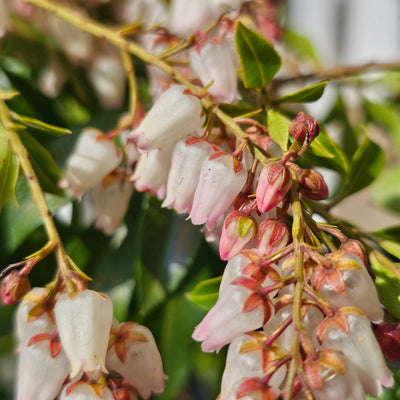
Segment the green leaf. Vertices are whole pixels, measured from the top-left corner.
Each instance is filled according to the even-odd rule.
[[[63,192],[57,185],[61,178],[61,174],[55,162],[48,151],[31,135],[25,131],[20,131],[19,134],[21,140],[29,154],[30,160],[43,190],[50,193],[61,195]]]
[[[201,308],[208,311],[210,309],[214,306],[218,298],[219,288],[221,281],[222,277],[218,277],[210,279],[201,282],[196,285],[192,291],[186,294],[187,298],[195,304]]]
[[[392,315],[399,319],[400,319],[400,271],[396,264],[392,262],[382,254],[380,252],[373,250],[370,255],[370,260],[372,268],[376,277],[375,283],[380,300]]]
[[[400,259],[400,225],[392,227],[373,232],[373,235],[381,247],[394,256]]]
[[[41,131],[45,133],[50,134],[54,136],[62,136],[66,134],[72,134],[71,130],[64,128],[58,127],[33,118],[17,114],[14,114],[13,117],[15,119],[27,126]]]
[[[287,151],[288,147],[289,131],[290,120],[278,112],[273,110],[268,110],[267,118],[268,122],[268,130],[269,134],[273,141],[279,145],[283,151]]]
[[[326,85],[328,81],[322,81],[318,83],[308,87],[302,89],[291,94],[286,95],[273,102],[280,103],[304,103],[313,102],[319,99],[323,95]]]
[[[384,171],[380,177],[377,180],[372,187],[372,197],[374,202],[379,206],[390,210],[396,212],[400,214],[400,187],[399,183],[400,171],[400,165],[398,164]]]
[[[19,163],[12,150],[11,146],[8,146],[7,152],[4,158],[0,162],[0,210],[1,210],[6,200],[12,197],[16,200],[15,197],[15,189],[18,178],[19,172]]]
[[[372,141],[365,135],[364,139],[354,155],[351,161],[347,178],[347,182],[340,195],[342,196],[347,196],[364,188],[374,181],[381,171],[385,162],[385,157],[383,149]]]
[[[319,66],[319,62],[312,44],[310,40],[303,36],[299,34],[288,29],[285,29],[284,33],[283,40],[293,52],[303,59],[310,60],[318,67]]]
[[[0,99],[4,101],[9,100],[16,96],[20,94],[18,91],[14,90],[4,90],[0,88]]]
[[[349,163],[348,159],[342,150],[324,131],[320,131],[319,135],[314,139],[310,146],[310,151],[306,153],[303,157],[307,159],[312,163],[320,166],[335,170],[343,175],[347,173],[349,167]]]
[[[364,99],[365,108],[367,112],[368,116],[373,122],[382,125],[386,129],[392,140],[396,148],[400,150],[400,111],[398,103],[393,104],[388,102],[384,103],[375,103]]]
[[[281,59],[269,42],[265,40],[262,36],[238,22],[236,27],[235,38],[236,46],[239,56],[242,68],[244,85],[247,88],[263,88],[269,83],[281,67]]]

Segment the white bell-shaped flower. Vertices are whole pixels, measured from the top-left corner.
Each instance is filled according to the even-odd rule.
[[[120,57],[112,52],[106,52],[97,55],[89,67],[88,74],[93,87],[102,107],[108,110],[113,110],[121,108],[124,100],[125,88],[125,71]]]
[[[181,139],[193,134],[201,128],[205,119],[200,100],[196,97],[190,94],[185,93],[185,87],[181,85],[177,85],[169,88],[156,100],[152,107],[132,134],[137,140],[138,147],[143,150],[147,151],[174,144]]]
[[[16,386],[17,400],[53,400],[61,389],[63,383],[68,376],[70,369],[70,365],[69,361],[61,347],[61,343],[53,342],[50,334],[41,333],[35,336],[29,340],[25,340],[20,347],[20,351],[18,363],[17,383]],[[39,340],[40,336],[47,336],[46,338]],[[38,337],[38,341],[34,340]]]
[[[152,333],[148,328],[134,323],[123,323],[118,327],[113,329],[110,338],[110,345],[107,353],[106,364],[107,368],[116,371],[121,375],[132,385],[137,388],[141,396],[146,399],[151,396],[151,392],[160,393],[164,390],[166,376],[163,371],[162,360]]]
[[[242,189],[247,179],[247,172],[243,167],[242,163],[232,156],[222,152],[214,152],[208,159],[203,162],[198,183],[194,197],[190,218],[194,225],[199,225],[205,223],[208,229],[212,229],[218,218],[228,209]]]
[[[114,400],[114,397],[110,389],[100,384],[90,384],[86,382],[77,382],[67,385],[65,385],[63,389],[59,398],[61,400]]]
[[[42,287],[36,287],[29,292],[18,306],[15,318],[15,330],[18,342],[21,343],[29,339],[33,336],[40,333],[48,333],[53,332],[56,326],[55,325],[53,312],[51,309],[47,309],[43,302],[46,296],[46,289]],[[33,307],[36,310],[32,311]]]
[[[238,78],[236,72],[235,60],[231,51],[230,45],[227,42],[217,43],[208,40],[199,51],[196,47],[192,48],[189,54],[190,66],[193,71],[197,75],[204,86],[208,86],[207,91],[216,99],[217,103],[230,103],[240,98],[237,87]]]
[[[106,373],[105,360],[113,314],[112,302],[107,295],[90,290],[84,290],[73,295],[65,294],[61,294],[58,299],[54,310],[59,333],[63,347],[71,363],[71,378],[76,377],[81,370],[88,373],[100,370]]]
[[[329,348],[342,351],[353,365],[366,393],[373,397],[378,397],[382,390],[382,386],[389,387],[393,385],[393,379],[392,374],[387,366],[378,343],[372,331],[370,323],[367,317],[356,312],[349,311],[342,314],[347,321],[348,327],[348,332],[347,334],[333,323],[328,326],[323,337],[322,348]]]
[[[359,265],[359,269],[340,269],[340,271],[345,288],[345,294],[339,293],[333,289],[327,279],[317,291],[328,301],[330,306],[336,310],[342,307],[349,306],[354,306],[360,308],[363,313],[374,323],[378,323],[382,322],[384,316],[384,312],[379,300],[376,288],[372,279],[369,275],[365,267],[359,258],[353,254],[346,254],[337,261],[345,264],[347,259],[350,263],[354,262]]]
[[[65,176],[66,183],[68,187],[70,196],[79,198],[87,191],[100,183],[104,176],[108,174],[118,166],[122,158],[122,153],[112,140],[109,139],[97,129],[90,128],[84,130],[79,137],[73,152],[67,161]]]
[[[203,161],[209,157],[214,150],[212,146],[207,142],[203,140],[191,137],[185,141],[180,141],[175,145],[172,157],[171,166],[168,177],[167,188],[167,194],[162,206],[167,207],[173,206],[178,213],[190,212],[192,207],[193,199],[198,182]]]
[[[126,180],[122,171],[122,175],[120,174],[112,176],[108,179],[103,180],[103,182],[92,189],[92,196],[97,217],[96,223],[96,227],[110,236],[121,224],[128,208],[129,204],[134,188],[134,184]]]
[[[236,12],[240,11],[241,3],[242,5],[243,0],[209,0],[208,2],[213,16],[217,19],[224,13],[228,11],[232,11],[235,10]]]
[[[212,21],[212,17],[208,2],[203,0],[172,0],[169,22],[169,31],[177,36],[185,38],[194,33],[203,29]]]
[[[135,187],[137,191],[149,191],[154,194],[157,194],[160,199],[165,197],[168,175],[170,168],[173,146],[168,146],[160,149],[151,150],[147,153],[142,153],[140,156],[131,180],[135,182]]]

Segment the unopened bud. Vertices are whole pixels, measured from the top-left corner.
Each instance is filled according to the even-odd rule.
[[[229,260],[243,250],[246,246],[255,236],[257,229],[254,219],[246,215],[240,211],[234,211],[227,216],[225,220],[219,244],[219,249],[221,260]]]
[[[319,132],[319,126],[315,119],[309,115],[304,113],[305,112],[300,112],[295,118],[292,122],[289,127],[289,131],[292,135],[298,142],[303,143],[306,139],[308,133],[308,142],[310,142],[318,136]]]
[[[322,175],[318,172],[310,169],[306,169],[300,174],[298,180],[300,187],[300,192],[306,197],[312,200],[323,200],[327,199],[329,194],[328,187]]]
[[[271,161],[263,168],[260,174],[256,192],[257,205],[260,212],[265,212],[270,210],[280,203],[284,198],[290,188],[292,183],[290,171],[286,166],[277,161]]]
[[[27,294],[31,287],[29,279],[27,276],[21,276],[19,270],[14,270],[5,277],[2,283],[1,288],[1,296],[3,303],[8,305],[16,303],[21,300],[24,295]]]
[[[273,254],[283,249],[289,242],[290,238],[290,234],[287,226],[283,223],[273,219],[268,219],[260,225],[256,240],[256,247],[263,253],[267,255]]]

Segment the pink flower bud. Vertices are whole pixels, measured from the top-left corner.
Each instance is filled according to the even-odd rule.
[[[165,207],[170,207],[172,204],[178,213],[190,212],[192,208],[193,199],[199,179],[202,163],[210,156],[214,149],[207,141],[191,137],[185,141],[180,141],[175,145],[172,157],[171,166],[168,177],[167,188],[167,194],[162,206]]]
[[[314,118],[309,115],[305,114],[304,112],[300,112],[295,118],[289,127],[289,131],[292,135],[298,142],[302,143],[306,140],[306,136],[308,133],[308,141],[310,142],[318,136],[319,132],[319,126]]]
[[[227,210],[241,190],[245,183],[247,178],[247,173],[244,169],[241,162],[232,156],[222,152],[215,152],[207,160],[203,162],[198,183],[194,197],[192,211],[191,209],[190,218],[195,226],[206,223],[208,230],[214,226],[217,219]]]
[[[229,260],[240,252],[253,239],[256,234],[257,228],[256,223],[253,218],[246,215],[240,211],[234,211],[228,215],[225,220],[219,244],[219,249],[221,260]]]
[[[61,294],[56,303],[54,311],[62,345],[71,363],[71,378],[76,377],[81,370],[89,373],[99,370],[106,372],[105,363],[105,359],[112,320],[112,316],[113,310],[111,301],[107,295],[90,290],[84,290],[73,295]]]
[[[30,282],[28,276],[24,275],[21,276],[21,272],[17,270],[12,270],[3,280],[1,286],[1,296],[3,303],[8,305],[13,304],[20,301],[25,294],[30,290]]]
[[[276,253],[286,247],[289,242],[290,238],[290,233],[288,228],[285,223],[280,222],[274,219],[267,219],[259,225],[259,229],[257,235],[256,242],[256,246],[262,254],[269,255]]]
[[[322,344],[322,348],[328,348],[342,351],[354,367],[366,393],[373,397],[378,397],[382,391],[382,386],[390,387],[394,384],[392,373],[388,368],[372,331],[369,320],[364,316],[356,312],[350,311],[341,313],[345,319],[346,326],[342,329],[335,323],[330,323],[325,332]]]
[[[158,98],[132,135],[137,139],[137,143],[139,148],[146,151],[152,150],[169,145],[173,145],[178,141],[197,131],[202,127],[205,118],[203,112],[200,100],[196,97],[185,92],[185,88],[180,85],[176,85],[169,88]]]
[[[204,86],[210,85],[206,90],[216,99],[217,103],[230,103],[239,98],[240,98],[237,88],[237,76],[236,72],[235,61],[228,42],[217,43],[208,41],[198,50],[196,47],[192,48],[189,54],[190,66],[197,75]]]
[[[99,131],[93,128],[89,128],[84,130],[78,139],[73,152],[67,161],[67,165],[65,175],[66,184],[67,184],[70,196],[79,198],[87,191],[100,183],[104,176],[108,174],[118,166],[122,158],[122,153],[114,143]]]
[[[400,358],[400,324],[388,323],[383,323],[375,328],[375,335],[380,347],[386,358],[390,361],[399,360]]]
[[[291,175],[289,169],[284,165],[277,161],[270,161],[261,171],[257,187],[256,194],[257,205],[260,212],[265,212],[270,210],[281,202],[291,187],[292,181]]]
[[[146,399],[151,396],[151,392],[160,393],[164,390],[166,376],[163,371],[162,360],[153,336],[149,329],[135,323],[124,323],[117,327],[113,327],[110,338],[110,342],[106,360],[106,366],[122,375],[130,384],[137,388],[141,396]]]
[[[306,197],[312,200],[323,200],[327,199],[329,194],[328,187],[322,175],[318,172],[314,170],[307,169],[302,171],[298,178],[300,188],[300,192]]]

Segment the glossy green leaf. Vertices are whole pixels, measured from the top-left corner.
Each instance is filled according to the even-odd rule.
[[[302,89],[293,93],[286,95],[275,101],[277,103],[304,103],[313,102],[321,98],[324,92],[327,82],[328,81],[323,81],[308,87]]]
[[[12,150],[10,145],[8,146],[7,153],[0,162],[0,210],[1,210],[6,200],[10,198],[15,198],[15,189],[18,178],[19,172],[19,163]]]
[[[391,261],[379,252],[374,250],[370,255],[370,260],[372,268],[376,277],[375,283],[381,303],[389,310],[392,315],[399,319],[400,317],[400,271],[396,264]]]
[[[192,291],[186,294],[187,298],[195,304],[201,308],[208,311],[210,309],[214,306],[218,298],[219,287],[221,282],[222,277],[218,277],[210,279],[201,282],[196,285]]]
[[[400,165],[398,164],[384,171],[380,177],[377,180],[372,187],[372,197],[374,201],[377,205],[390,210],[396,212],[400,214],[400,187],[399,183],[400,171]]]
[[[335,170],[343,175],[347,173],[349,167],[349,163],[348,159],[342,150],[324,131],[320,131],[319,135],[314,139],[310,146],[310,151],[303,156],[314,164],[322,166],[331,169]]]
[[[71,130],[64,128],[58,127],[33,118],[17,114],[14,114],[13,117],[18,121],[29,127],[39,130],[45,133],[50,134],[54,136],[62,136],[66,134],[72,134]]]
[[[236,27],[235,38],[236,46],[239,56],[242,68],[244,86],[247,88],[263,88],[269,83],[281,67],[281,60],[271,44],[260,35],[247,27],[240,22],[238,22]]]
[[[375,237],[381,247],[385,249],[387,252],[400,259],[400,225],[392,227],[373,232],[373,236]]]
[[[272,110],[268,110],[267,118],[268,120],[268,132],[273,141],[279,145],[284,152],[288,149],[289,131],[290,120],[281,114],[277,111]]]
[[[27,132],[21,130],[19,133],[21,140],[29,154],[30,160],[43,190],[47,192],[60,195],[63,193],[58,184],[61,178],[61,173],[51,155],[34,137]]]
[[[364,188],[374,181],[381,171],[385,163],[385,155],[383,149],[366,136],[355,153],[351,161],[347,178],[347,182],[342,191],[341,196],[347,196]]]
[[[303,36],[289,29],[284,30],[283,40],[286,45],[297,55],[302,58],[306,60],[311,60],[318,68],[319,62],[312,44],[310,40]]]

